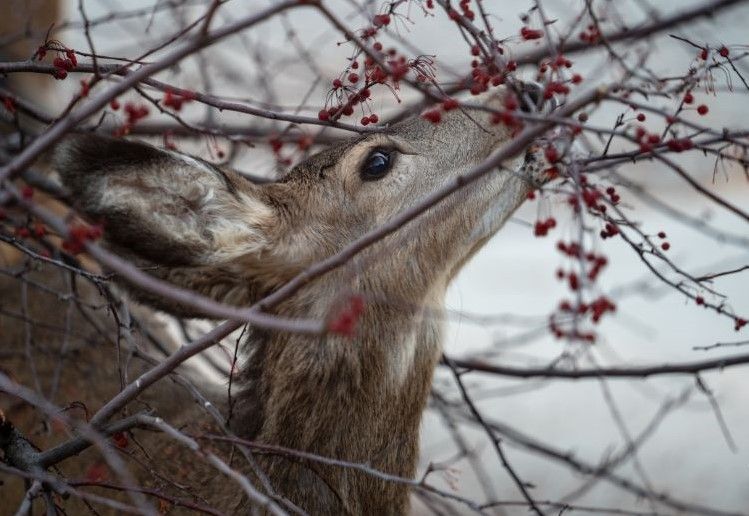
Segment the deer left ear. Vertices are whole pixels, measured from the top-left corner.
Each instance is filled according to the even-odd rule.
[[[170,151],[161,150],[147,144],[92,135],[76,135],[65,140],[55,151],[54,162],[65,184],[71,191],[79,209],[92,219],[103,223],[106,244],[143,266],[149,266],[152,273],[169,281],[220,299],[243,284],[252,283],[253,257],[257,257],[272,241],[268,234],[276,225],[276,213],[265,197],[262,187],[249,182],[232,171],[221,169],[197,158]]]

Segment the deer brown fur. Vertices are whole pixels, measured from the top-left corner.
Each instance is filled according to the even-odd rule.
[[[95,221],[104,220],[106,244],[155,276],[229,304],[247,306],[274,291],[305,268],[334,253],[485,159],[511,137],[507,128],[490,124],[485,111],[446,112],[438,125],[416,117],[381,132],[336,145],[307,159],[277,183],[254,184],[233,172],[187,156],[138,143],[86,135],[70,138],[56,151],[56,167],[82,212]],[[288,317],[330,319],[353,294],[362,295],[366,304],[353,337],[331,334],[319,337],[291,333],[251,330],[244,346],[245,354],[229,425],[238,437],[371,466],[389,474],[413,478],[419,454],[419,426],[441,350],[441,312],[446,288],[459,269],[501,226],[543,177],[544,163],[530,152],[471,184],[388,237],[361,252],[343,266],[314,281],[274,308],[274,313]],[[409,507],[409,487],[344,467],[330,466],[265,452],[254,457],[275,491],[310,514],[405,514]],[[159,467],[158,476],[136,463],[133,470],[143,484],[176,491],[159,478],[172,475],[193,488],[188,494],[234,515],[250,510],[239,488],[183,449],[152,432],[133,431]],[[94,411],[120,388],[111,339],[103,328],[98,334],[81,335],[73,357],[66,358],[58,404],[81,400]],[[184,390],[164,379],[139,399],[166,420],[196,432],[205,431],[199,408]],[[2,317],[0,324],[15,329],[4,338],[17,356],[2,367],[28,386],[34,388],[23,351],[29,340],[17,318]],[[42,292],[33,310],[47,311],[51,327],[88,328],[77,312],[66,324],[53,296]],[[392,167],[382,179],[364,180],[361,166],[375,148],[392,153]],[[198,315],[189,308],[125,285],[135,300],[180,316]],[[33,327],[33,344],[45,350],[60,349],[60,331]],[[26,409],[5,407],[6,414],[40,446],[48,442],[19,415]],[[20,305],[19,283],[6,281],[5,289],[16,293],[2,302],[4,309]],[[46,380],[56,361],[37,357],[37,374]],[[482,99],[490,106],[501,105],[503,92]],[[68,475],[82,474],[85,468],[61,465]],[[250,474],[250,467],[235,457],[232,465]],[[90,450],[77,459],[83,465],[97,452]],[[131,366],[130,379],[146,366]],[[229,415],[219,396],[213,401]],[[98,299],[90,288],[87,297]]]

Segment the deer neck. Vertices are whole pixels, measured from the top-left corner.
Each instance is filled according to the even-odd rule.
[[[240,379],[243,386],[232,414],[232,428],[246,438],[352,462],[365,463],[381,471],[409,478],[414,476],[418,458],[419,426],[431,385],[433,372],[441,351],[441,313],[444,290],[421,303],[398,306],[374,303],[366,309],[353,338],[331,337],[312,338],[285,334],[254,334],[251,339],[249,354]],[[341,468],[327,467],[276,457],[261,458],[272,483],[276,483],[280,492],[294,501],[298,497],[309,502],[313,496],[296,492],[301,489],[312,489],[320,506],[314,508],[325,512],[345,499],[347,510],[356,511],[351,502],[375,504],[392,503],[381,509],[388,513],[401,512],[408,504],[408,490],[402,485],[387,483]]]

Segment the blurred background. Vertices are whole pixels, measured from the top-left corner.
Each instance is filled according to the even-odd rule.
[[[698,503],[733,513],[749,513],[749,367],[701,373],[702,389],[691,375],[636,379],[525,380],[473,373],[462,376],[482,413],[499,427],[511,463],[536,499],[667,515],[677,511],[622,489],[604,479],[585,476],[548,450],[595,467],[618,455],[644,432],[635,452],[610,469],[616,475],[683,501]],[[557,241],[574,239],[578,228],[564,197],[551,193],[527,202],[506,227],[472,260],[449,289],[446,353],[455,358],[477,356],[499,365],[543,366],[566,353],[577,353],[579,367],[676,363],[749,352],[748,332],[735,332],[731,321],[699,306],[659,280],[622,239],[595,240],[593,250],[610,261],[598,280],[599,289],[617,303],[617,313],[602,319],[595,345],[567,344],[548,332],[548,317],[568,292],[554,272],[566,263],[556,248]],[[278,110],[314,115],[323,107],[331,82],[346,68],[352,49],[328,23],[298,8],[180,62],[157,78],[174,85]],[[630,181],[645,190],[619,186],[624,211],[647,234],[666,233],[671,261],[695,277],[749,265],[749,233],[746,222],[705,198],[661,164],[645,161],[597,172],[602,179],[620,185]],[[434,386],[435,395],[423,423],[421,472],[431,463],[438,467],[429,481],[481,502],[492,500],[521,501],[516,489],[497,459],[486,434],[463,408],[446,415],[445,407],[463,403],[449,372],[438,368]],[[156,46],[203,13],[210,2],[199,0],[88,0],[82,3],[91,22],[90,34],[98,55],[132,58]],[[746,49],[749,3],[745,3],[642,42],[617,46],[628,62],[657,77],[684,76],[695,61],[696,49],[668,35],[675,34],[715,49],[725,44],[738,57]],[[287,130],[287,124],[192,104],[183,109],[185,119],[235,131],[245,144],[231,146],[227,140],[202,135],[173,139],[179,149],[214,160],[223,151],[238,169],[272,178],[284,172],[267,143],[267,135]],[[30,58],[53,20],[57,20],[50,36],[71,48],[89,51],[77,1],[0,0],[4,18],[13,22],[0,37],[7,60]],[[430,17],[412,1],[381,41],[409,56],[434,55],[437,81],[451,83],[469,70],[469,47],[443,12]],[[682,116],[715,128],[746,129],[749,115],[748,89],[733,71],[717,70],[713,75],[715,91],[695,88],[696,104],[709,104],[708,117],[688,111]],[[740,207],[749,208],[749,182],[743,169],[693,151],[673,157],[703,186]],[[704,2],[622,0],[593,2],[614,26],[635,26]],[[56,115],[80,88],[79,75],[60,82],[44,75],[18,74],[10,78],[14,89]],[[484,1],[497,36],[519,54],[543,43],[520,41],[517,35],[526,15],[533,17],[533,0]],[[602,49],[570,56],[587,87],[615,80],[623,72]],[[714,279],[712,286],[738,314],[749,315],[749,270]],[[362,28],[383,3],[340,0],[326,2],[351,28]],[[586,7],[581,0],[548,0],[542,3],[554,29],[568,26]],[[233,0],[218,9],[214,26],[266,6],[271,2]],[[621,113],[629,124],[635,114],[611,102],[591,113],[590,124],[611,127]],[[383,119],[404,105],[384,89],[375,94],[372,107]],[[424,501],[415,496],[414,513],[464,513],[463,506]],[[545,238],[534,237],[532,223],[553,214],[558,224]],[[155,113],[141,124],[143,136],[175,121]],[[676,100],[654,96],[636,100],[672,110]],[[405,104],[420,97],[405,85],[396,95]],[[524,514],[526,509],[507,505],[494,508],[496,514]],[[657,260],[653,265],[675,283],[682,280]],[[103,125],[118,126],[121,114],[109,111]],[[649,115],[647,126],[660,133],[665,122]],[[294,127],[291,133],[316,135],[318,127]],[[600,152],[606,142],[590,136],[589,149]],[[535,69],[529,66],[519,70],[520,78],[534,79]],[[281,151],[293,160],[300,156],[292,144]],[[634,148],[614,140],[611,152]],[[736,68],[749,77],[749,67],[737,58]],[[734,345],[697,350],[720,342]],[[720,298],[706,291],[705,298],[715,302]],[[139,100],[130,92],[120,100]]]

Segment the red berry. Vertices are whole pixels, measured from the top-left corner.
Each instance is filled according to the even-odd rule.
[[[519,124],[518,120],[511,112],[507,111],[503,111],[501,115],[501,122],[505,125],[509,127],[515,126]]]
[[[568,277],[569,285],[570,289],[574,291],[578,289],[579,285],[578,278],[576,274],[574,273],[570,273]]]
[[[537,221],[534,226],[534,236],[546,236],[548,233],[548,229],[544,223],[540,221]]]
[[[378,115],[377,115],[373,113],[373,114],[370,115],[369,118],[370,123],[374,124],[378,123],[379,119]]]
[[[68,49],[65,51],[68,61],[69,59],[73,66],[77,66],[77,57],[73,50],[74,49]]]
[[[459,105],[458,101],[454,99],[450,98],[443,101],[442,106],[443,110],[446,111],[450,111],[457,108]]]
[[[480,54],[480,49],[479,45],[476,44],[471,47],[471,54],[474,56],[479,56]]]
[[[703,116],[707,114],[709,110],[708,106],[704,104],[703,104],[699,106],[698,105],[697,111],[699,115]]]
[[[120,104],[118,100],[116,99],[114,99],[110,101],[110,107],[111,109],[116,111],[117,110],[120,108]]]
[[[46,233],[46,227],[41,223],[37,222],[34,226],[34,236],[39,237],[43,237]]]
[[[441,120],[441,113],[437,110],[431,110],[422,114],[422,117],[432,123],[436,124],[440,122]]]
[[[275,137],[274,137],[269,140],[272,149],[275,154],[278,154],[282,148],[284,144],[281,140]]]
[[[87,237],[91,240],[98,240],[103,234],[103,226],[100,224],[96,224],[87,228]]]
[[[330,116],[329,112],[327,110],[323,109],[319,111],[318,115],[318,119],[322,121],[326,121],[329,120]]]
[[[639,122],[644,122],[646,119],[646,115],[642,113],[641,113],[636,116],[638,117],[636,117]]]
[[[15,113],[16,112],[16,108],[14,100],[10,97],[5,97],[1,100],[3,101],[3,105],[7,111],[11,113]]]
[[[581,75],[577,73],[572,76],[571,81],[573,84],[577,84],[581,83],[583,79]]]
[[[521,38],[525,40],[532,40],[539,39],[543,37],[543,31],[539,30],[531,29],[528,27],[522,27],[520,31]]]
[[[373,20],[373,24],[375,27],[379,27],[389,25],[391,19],[389,14],[381,14],[383,15],[378,15],[374,16]]]
[[[339,79],[334,79],[332,83],[333,88],[337,89],[342,87],[342,81]]]
[[[360,296],[355,296],[351,298],[349,306],[342,310],[336,319],[330,322],[328,328],[331,332],[340,334],[351,338],[355,333],[357,323],[364,311],[364,299]]]
[[[127,435],[123,432],[117,432],[112,435],[112,440],[117,447],[123,449],[128,447],[129,441]]]
[[[354,73],[350,73],[348,76],[348,80],[352,83],[354,83],[358,82],[359,78],[358,74]]]
[[[727,47],[723,46],[719,49],[719,54],[724,58],[729,56],[729,50]]]
[[[670,248],[670,244],[667,242],[665,242],[661,244],[661,248],[665,251],[668,251]]]
[[[684,103],[689,104],[693,103],[694,99],[694,97],[692,93],[691,92],[687,92],[684,96]]]
[[[554,163],[558,161],[559,159],[559,154],[557,150],[553,145],[549,145],[545,150],[544,153],[546,158],[550,163]]]
[[[519,102],[517,97],[514,93],[510,92],[504,97],[503,104],[508,111],[513,111],[519,108]]]

